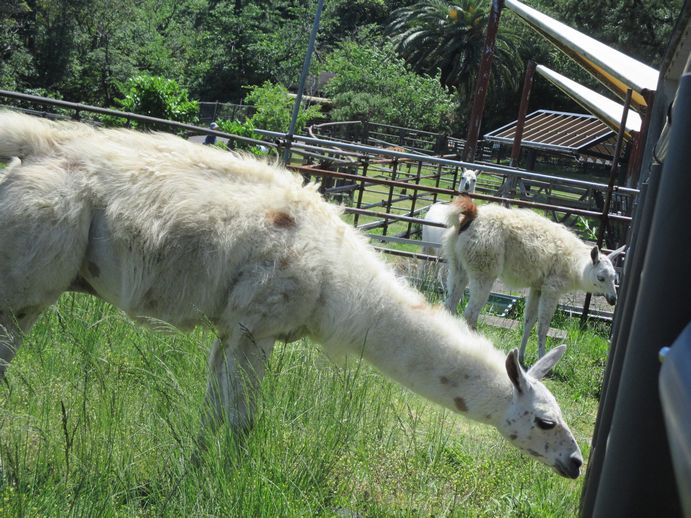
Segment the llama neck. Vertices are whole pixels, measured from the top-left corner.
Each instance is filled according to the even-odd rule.
[[[576,267],[575,284],[572,290],[583,290],[588,291],[588,283],[587,281],[592,264],[592,260],[590,254],[591,249],[588,245],[582,244],[582,246],[574,256],[574,261],[577,265]]]
[[[570,246],[564,249],[561,258],[562,269],[557,272],[560,276],[562,282],[561,287],[563,292],[577,291],[583,289],[584,281],[586,277],[588,264],[590,264],[590,248],[575,237]]]
[[[512,387],[505,369],[505,357],[489,341],[468,329],[465,323],[455,318],[444,310],[431,307],[419,293],[402,285],[391,275],[381,275],[362,284],[340,284],[339,301],[331,309],[333,326],[323,327],[320,339],[327,352],[342,353],[361,356],[391,378],[415,392],[440,405],[479,421],[496,424],[503,418],[512,396]],[[346,285],[357,287],[350,293],[343,293]]]

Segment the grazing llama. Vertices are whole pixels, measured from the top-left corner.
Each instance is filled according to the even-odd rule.
[[[58,123],[0,111],[0,157],[19,156],[23,163],[0,177],[0,320],[0,373],[4,371],[39,314],[67,290],[89,292],[121,308],[133,319],[152,317],[186,330],[200,324],[212,324],[219,337],[210,352],[206,410],[202,425],[211,431],[224,421],[239,435],[251,426],[256,393],[275,341],[311,336],[330,356],[359,355],[399,383],[444,407],[493,426],[513,444],[567,477],[578,477],[582,456],[551,392],[539,381],[563,354],[565,346],[553,350],[526,373],[519,364],[516,349],[505,355],[446,311],[430,306],[422,295],[399,280],[359,233],[341,220],[338,208],[323,201],[314,185],[304,186],[301,178],[280,167],[189,142],[167,134],[148,134],[118,129],[97,130],[77,123]]]
[[[508,286],[529,288],[524,315],[524,329],[518,359],[523,363],[527,342],[534,324],[538,321],[538,356],[544,357],[547,332],[561,295],[566,292],[578,290],[604,295],[609,303],[615,305],[617,297],[615,285],[616,273],[611,261],[614,255],[604,256],[599,250],[584,243],[565,227],[526,209],[510,209],[494,204],[477,207],[468,196],[460,196],[451,203],[448,222],[449,228],[444,236],[443,248],[448,264],[447,308],[454,313],[468,283],[470,288],[470,298],[464,314],[467,323],[474,329],[481,309],[486,303],[495,280],[500,277]]]

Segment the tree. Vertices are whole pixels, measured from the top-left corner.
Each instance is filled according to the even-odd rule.
[[[436,131],[447,131],[451,126],[456,105],[453,96],[442,87],[437,76],[424,76],[412,72],[401,58],[397,56],[391,44],[380,42],[369,45],[350,41],[342,43],[326,60],[324,69],[336,74],[324,88],[335,104],[330,116],[336,120],[363,120]]]
[[[22,35],[27,24],[28,6],[20,0],[6,0],[3,8],[0,12],[0,87],[11,90],[23,88],[25,78],[33,73],[32,57],[24,45]]]
[[[396,49],[418,73],[434,74],[439,70],[441,81],[444,85],[456,88],[464,99],[469,101],[485,41],[485,33],[489,14],[483,6],[488,3],[480,0],[461,0],[458,5],[450,5],[444,0],[423,0],[413,5],[395,10],[387,27],[396,45]],[[492,79],[495,89],[515,88],[521,75],[522,67],[515,38],[511,32],[501,30],[497,37],[496,51],[493,62]]]

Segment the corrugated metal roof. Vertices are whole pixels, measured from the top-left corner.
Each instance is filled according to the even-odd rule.
[[[646,91],[655,91],[657,87],[659,72],[652,68],[566,25],[516,0],[505,0],[505,5],[509,8],[535,30],[586,69],[619,97],[624,100],[628,88],[633,89],[632,103],[640,109],[648,105],[642,94]]]
[[[590,163],[605,164],[610,164],[616,148],[616,135],[612,134],[608,139],[585,149],[581,150],[577,157],[578,160]]]
[[[589,112],[597,116],[611,128],[617,130],[621,122],[624,106],[544,66],[538,64],[536,71],[555,85]],[[628,140],[632,137],[631,132],[640,132],[641,122],[640,115],[633,110],[629,110],[626,123],[625,135]]]
[[[581,114],[543,110],[538,110],[526,116],[521,146],[571,154],[581,153],[585,150],[606,140],[614,134],[611,128],[595,116],[587,114]],[[515,136],[517,121],[515,121],[484,135],[485,139],[506,144],[512,144]]]

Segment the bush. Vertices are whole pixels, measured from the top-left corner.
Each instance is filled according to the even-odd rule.
[[[158,76],[147,75],[143,74],[131,78],[123,84],[118,84],[118,89],[123,97],[114,99],[123,111],[185,123],[193,123],[197,121],[198,107],[198,102],[189,100],[188,92],[175,81]]]
[[[234,120],[219,120],[218,124],[221,131],[235,135],[260,140],[261,136],[253,130],[255,130],[254,126],[250,120],[245,121],[244,123]],[[228,143],[228,148],[236,150],[241,150],[248,151],[256,155],[266,155],[258,146],[238,140],[231,139]],[[226,147],[223,143],[217,143],[217,147]]]
[[[256,111],[249,120],[253,127],[278,132],[288,132],[294,103],[287,90],[283,85],[271,83],[267,81],[261,85],[248,87],[249,92],[245,97],[245,103],[255,105]],[[323,118],[320,105],[313,105],[306,108],[300,107],[296,123],[295,133],[300,133],[308,122]]]

